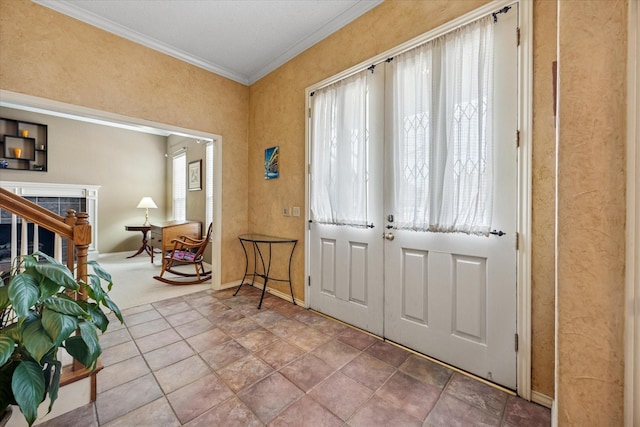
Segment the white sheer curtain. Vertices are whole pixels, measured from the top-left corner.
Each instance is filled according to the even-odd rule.
[[[493,18],[488,16],[451,32],[394,58],[391,64],[393,86],[392,155],[393,172],[392,199],[397,228],[430,231],[487,234],[491,227],[492,195],[491,110],[493,61]]]
[[[311,173],[311,212],[313,220],[320,223],[362,226],[367,225],[367,152],[368,148],[367,113],[367,75],[370,71],[364,71],[358,74],[316,91],[312,97],[312,146]]]

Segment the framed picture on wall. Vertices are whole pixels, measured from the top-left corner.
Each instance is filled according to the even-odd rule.
[[[265,149],[265,170],[264,174],[266,180],[277,178],[279,177],[279,146],[276,146]]]
[[[201,166],[202,160],[196,160],[198,161],[193,161],[188,164],[188,190],[193,191],[202,190],[201,177]]]

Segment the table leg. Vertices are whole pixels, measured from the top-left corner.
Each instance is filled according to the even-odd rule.
[[[288,273],[288,278],[292,300],[293,305],[297,305],[293,294],[291,276],[291,269],[292,259],[295,247],[296,247],[297,242],[294,242],[291,251],[289,260]]]
[[[256,241],[255,248],[259,253],[263,269],[263,274],[262,276],[264,280],[263,287],[259,304],[257,308],[260,309],[263,301],[264,295],[266,291],[269,277],[272,251],[271,250],[271,243],[268,243],[269,249],[269,255],[268,264],[265,270],[265,263],[262,254]]]
[[[132,258],[140,254],[145,251],[152,256],[149,247],[147,243],[148,242],[146,237],[147,233],[144,231],[142,231],[142,244],[141,246],[136,253],[130,256],[126,257],[127,258]]]
[[[241,245],[245,256],[245,270],[241,283],[238,287],[233,296],[236,296],[240,289],[243,284],[248,272],[248,254],[244,244],[242,240],[240,240]],[[255,270],[254,273],[255,275]]]

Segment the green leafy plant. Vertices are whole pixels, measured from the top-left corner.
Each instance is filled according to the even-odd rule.
[[[110,309],[122,323],[122,316],[117,306],[107,295],[112,286],[111,276],[95,261],[87,262],[92,271],[86,283],[76,279],[67,267],[43,253],[37,252],[31,255],[25,255],[14,260],[11,270],[0,284],[0,354],[0,415],[11,404],[18,405],[30,427],[37,417],[38,406],[49,396],[50,400],[49,412],[57,399],[62,367],[58,357],[58,349],[63,348],[75,359],[91,370],[95,370],[101,351],[97,331],[105,332],[109,323],[103,308]],[[83,285],[88,298],[84,301],[73,297],[80,290]],[[107,289],[102,288],[106,281]]]

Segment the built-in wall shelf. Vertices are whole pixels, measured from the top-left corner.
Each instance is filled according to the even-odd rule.
[[[48,130],[47,125],[4,118],[0,118],[0,169],[7,169],[37,171],[47,171]]]

